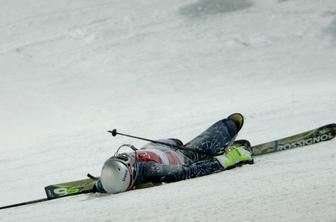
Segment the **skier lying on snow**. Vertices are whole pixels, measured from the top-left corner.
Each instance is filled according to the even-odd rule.
[[[119,149],[116,154],[105,162],[101,172],[101,176],[96,183],[95,187],[95,191],[105,193],[118,193],[133,189],[136,185],[150,182],[155,183],[172,182],[210,174],[238,166],[246,163],[253,164],[253,159],[251,155],[250,146],[247,141],[233,141],[243,124],[243,116],[237,113],[231,115],[227,118],[217,122],[200,135],[184,146],[201,152],[195,152],[187,150],[179,150],[174,147],[153,143],[149,143],[139,150],[130,145],[122,145],[132,148],[133,152],[118,154]],[[173,145],[183,146],[182,142],[177,139],[158,140]]]

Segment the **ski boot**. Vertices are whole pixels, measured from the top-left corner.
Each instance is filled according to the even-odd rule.
[[[252,155],[252,154],[249,141],[245,140],[239,140],[234,142],[231,146],[227,147],[223,155],[215,156],[215,157],[223,167],[225,170],[229,169],[246,164],[253,164],[254,162]]]
[[[231,114],[228,118],[228,119],[233,121],[236,124],[237,128],[237,132],[239,132],[242,127],[244,123],[244,118],[242,114],[238,113],[233,113],[235,114]]]

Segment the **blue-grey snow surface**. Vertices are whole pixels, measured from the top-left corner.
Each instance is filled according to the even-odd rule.
[[[23,0],[1,0],[0,19],[0,206],[45,197],[44,186],[84,178],[87,172],[98,175],[104,160],[111,156],[121,143],[131,143],[140,147],[144,142],[120,137],[113,138],[105,132],[114,128],[124,132],[154,138],[177,137],[187,142],[214,122],[234,112],[242,112],[246,117],[245,125],[238,138],[248,138],[254,145],[336,121],[336,0],[330,0],[144,0],[140,1],[122,0]],[[176,183],[114,195],[84,195],[56,200],[49,202],[0,211],[0,221],[72,221],[240,221],[329,221],[336,222],[336,142],[332,141],[309,147],[256,158],[255,165]]]

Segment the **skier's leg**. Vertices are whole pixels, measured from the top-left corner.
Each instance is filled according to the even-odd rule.
[[[219,161],[218,161],[214,158],[208,158],[210,159],[206,159],[198,161],[197,161],[190,165],[185,165],[178,171],[172,174],[167,174],[160,179],[161,182],[174,182],[187,179],[193,178],[195,177],[207,175],[224,170],[222,166]]]
[[[242,115],[237,113],[231,115],[227,118],[217,122],[214,124],[201,134],[186,144],[184,145],[187,147],[206,152],[210,154],[216,154],[224,152],[225,148],[231,144],[234,140],[242,127],[244,119]],[[197,159],[204,158],[204,155],[195,154],[195,153],[186,152],[185,154],[192,159],[196,161]]]
[[[164,176],[159,180],[162,182],[173,182],[187,179],[211,174],[217,172],[230,169],[245,164],[253,164],[254,162],[250,150],[250,145],[248,141],[242,140],[244,141],[238,141],[228,148],[223,154],[209,158],[198,160],[193,163],[189,165],[184,165],[180,170],[173,173],[168,174]]]

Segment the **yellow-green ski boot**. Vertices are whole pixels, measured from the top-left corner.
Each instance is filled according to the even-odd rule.
[[[229,169],[246,164],[253,164],[254,162],[250,148],[250,143],[246,140],[238,140],[240,141],[236,141],[230,146],[226,149],[224,154],[215,157],[223,167],[225,169]]]

